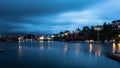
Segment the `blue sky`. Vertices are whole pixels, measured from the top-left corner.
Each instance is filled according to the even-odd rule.
[[[48,33],[57,33],[61,31],[67,30],[71,30],[72,31],[77,28],[82,28],[82,27],[87,25],[88,26],[100,24],[102,24],[105,22],[110,22],[113,20],[119,19],[120,17],[120,8],[119,6],[120,0],[0,0],[0,33],[13,32],[23,32],[27,33],[31,32]]]

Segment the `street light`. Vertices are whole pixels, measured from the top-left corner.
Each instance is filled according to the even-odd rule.
[[[97,26],[94,28],[97,32],[97,41],[99,42],[100,41],[99,38],[99,32],[101,29],[101,27],[99,26]]]
[[[120,37],[120,34],[117,36]]]

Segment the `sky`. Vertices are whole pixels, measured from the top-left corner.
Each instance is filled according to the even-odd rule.
[[[88,26],[95,25],[99,24],[100,25],[104,23],[105,22],[110,22],[114,20],[118,20],[120,17],[120,0],[0,0],[0,34],[9,33],[19,32],[28,33],[58,33],[61,31],[69,30],[72,31],[78,28],[82,29],[83,26]]]

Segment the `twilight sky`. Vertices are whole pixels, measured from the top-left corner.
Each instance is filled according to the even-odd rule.
[[[110,22],[113,20],[119,19],[120,17],[120,0],[0,0],[0,34],[4,33],[15,32],[24,32],[28,33],[31,32],[48,33],[55,33],[66,30],[71,30],[71,31],[77,28],[81,28],[86,25],[89,26],[94,25],[101,24],[105,22]]]

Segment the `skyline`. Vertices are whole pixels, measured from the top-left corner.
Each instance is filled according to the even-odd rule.
[[[15,0],[0,0],[0,33],[13,32],[23,32],[27,33],[31,32],[46,33],[57,33],[61,31],[68,30],[73,30],[77,28],[81,28],[80,29],[84,26],[89,26],[93,25],[102,24],[105,22],[112,22],[110,21],[115,20],[119,19],[120,15],[119,13],[120,11],[119,3],[120,1],[118,0],[102,0],[98,1],[94,0],[83,0],[85,1],[77,0],[58,0],[60,1],[52,0]]]

